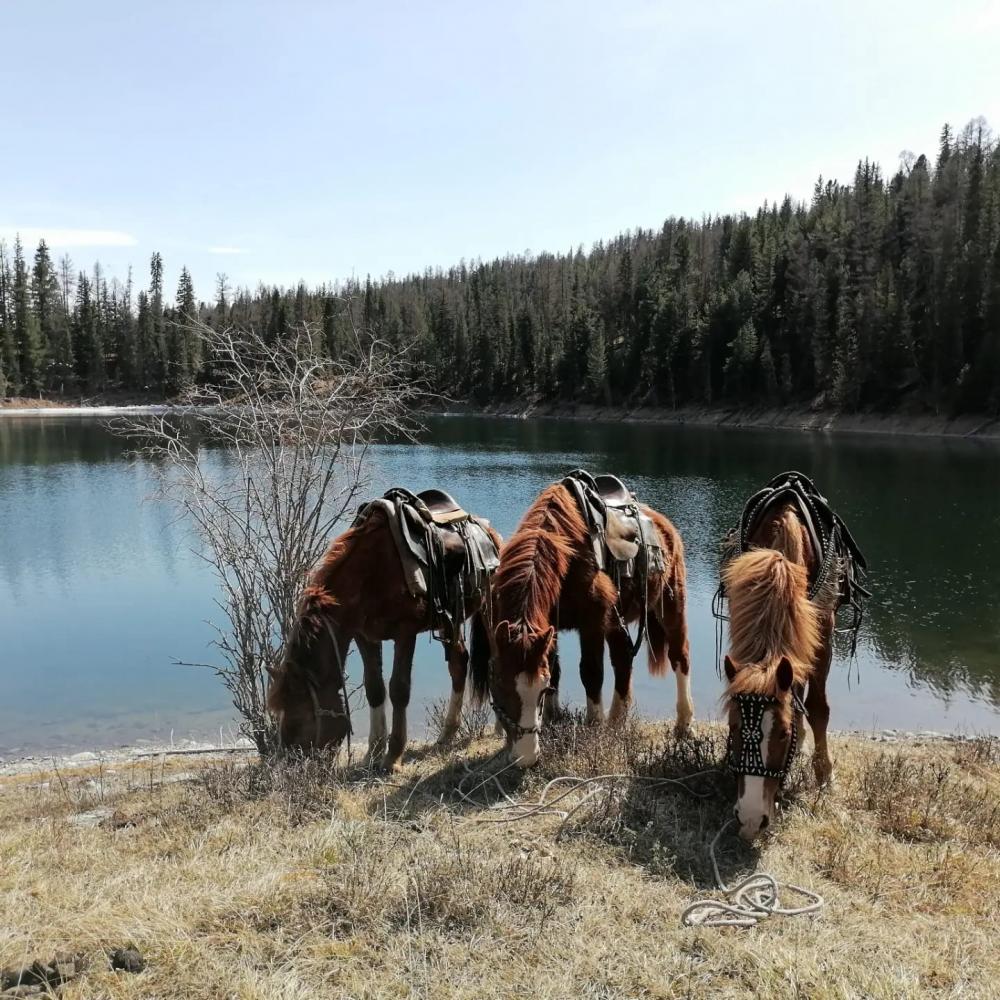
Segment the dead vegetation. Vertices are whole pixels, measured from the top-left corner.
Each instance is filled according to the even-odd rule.
[[[1000,911],[1000,769],[996,741],[893,746],[837,739],[838,783],[831,791],[817,792],[800,761],[780,824],[759,855],[732,838],[719,854],[726,879],[758,867],[822,893],[828,904],[819,919],[774,921],[748,931],[681,928],[683,906],[713,890],[706,849],[731,808],[732,778],[717,770],[724,742],[720,729],[702,726],[690,740],[675,741],[669,726],[628,724],[617,733],[586,728],[571,713],[547,734],[543,764],[527,774],[501,769],[482,719],[470,719],[455,750],[414,747],[401,774],[384,777],[340,758],[291,759],[271,764],[187,760],[67,775],[36,775],[0,782],[0,967],[20,967],[57,952],[84,955],[87,971],[61,988],[63,997],[303,998],[320,996],[547,997],[974,997],[990,995],[1000,973],[994,931]],[[561,804],[579,807],[568,817],[541,813],[509,823],[509,801],[532,802],[559,775],[603,777]],[[100,959],[111,945],[135,947],[147,961],[140,975],[122,975]],[[98,817],[91,826],[75,821],[82,813]]]

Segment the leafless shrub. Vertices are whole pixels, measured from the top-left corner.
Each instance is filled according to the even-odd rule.
[[[494,716],[489,703],[477,704],[467,703],[463,707],[459,722],[459,727],[456,738],[459,743],[466,743],[483,737],[494,724]],[[427,731],[440,734],[445,728],[448,701],[440,698],[427,706]]]
[[[246,732],[263,754],[275,747],[275,732],[265,708],[266,670],[276,664],[294,623],[297,598],[310,571],[326,547],[335,528],[343,524],[365,495],[370,447],[382,437],[411,435],[410,408],[421,392],[405,357],[356,330],[352,350],[336,360],[318,354],[316,332],[304,325],[274,345],[254,331],[218,330],[197,323],[194,328],[209,362],[210,383],[189,393],[184,404],[165,415],[143,416],[118,423],[117,430],[136,443],[139,454],[159,469],[163,496],[173,502],[193,524],[202,544],[201,553],[220,584],[219,608],[225,620],[214,624],[220,662],[209,664],[229,690]]]

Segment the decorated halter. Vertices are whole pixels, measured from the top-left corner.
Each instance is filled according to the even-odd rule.
[[[767,710],[780,704],[778,699],[770,695],[745,693],[732,695],[740,715],[743,736],[740,757],[736,758],[730,736],[727,752],[727,762],[729,770],[738,776],[750,776],[777,779],[783,785],[791,768],[798,747],[798,722],[806,714],[804,704],[793,690],[792,695],[794,713],[788,750],[781,768],[768,768],[763,758],[761,746],[764,737],[763,726],[764,716]]]

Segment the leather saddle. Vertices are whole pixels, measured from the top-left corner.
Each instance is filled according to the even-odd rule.
[[[593,477],[596,489],[606,506],[617,508],[626,507],[636,504],[636,498],[618,477],[610,474],[603,474]]]
[[[637,556],[645,541],[640,520],[638,503],[631,491],[614,475],[593,476],[585,470],[575,470],[562,479],[562,485],[573,494],[590,531],[598,567],[606,570],[611,563],[629,564]]]
[[[416,494],[417,498],[423,502],[429,512],[434,523],[439,524],[450,524],[467,519],[469,515],[458,504],[451,495],[441,489],[428,489]]]
[[[499,564],[499,553],[488,530],[489,522],[469,514],[445,491],[433,488],[416,494],[402,487],[393,487],[380,498],[363,505],[359,509],[355,524],[366,518],[376,509],[382,509],[388,522],[403,568],[408,587],[413,596],[427,598],[432,606],[435,626],[443,635],[453,637],[464,621],[464,597],[482,591]]]

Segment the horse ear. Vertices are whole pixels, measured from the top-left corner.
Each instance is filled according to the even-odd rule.
[[[780,691],[785,692],[791,689],[794,679],[794,674],[791,662],[787,656],[783,656],[777,667],[776,676],[777,685]]]
[[[556,631],[554,627],[551,626],[543,632],[539,633],[532,644],[534,653],[541,657],[547,653],[555,637]]]
[[[729,682],[732,683],[736,675],[736,668],[732,660],[729,655],[726,655],[724,659],[724,671]]]

